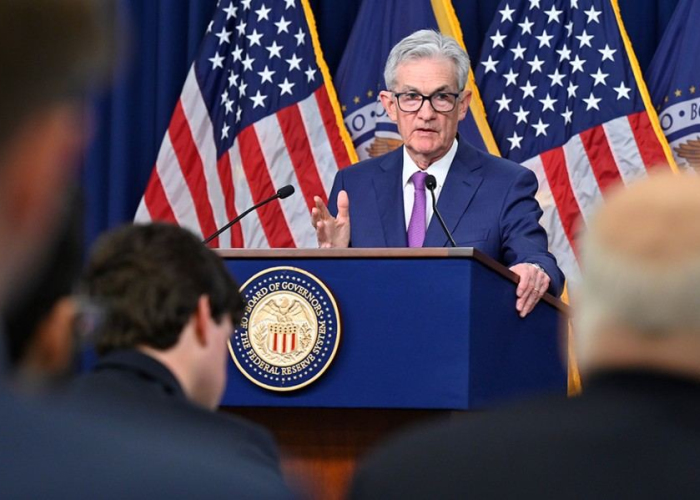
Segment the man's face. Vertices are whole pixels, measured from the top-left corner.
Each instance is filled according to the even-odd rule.
[[[380,95],[383,104],[390,118],[397,123],[398,129],[408,153],[420,168],[424,169],[447,153],[456,137],[458,122],[465,117],[471,97],[469,90],[462,92],[454,109],[449,112],[436,112],[428,101],[424,102],[420,109],[414,112],[406,112],[399,109],[394,93],[414,92],[427,96],[438,92],[459,93],[454,62],[441,58],[424,58],[405,62],[398,66],[396,76],[396,87],[391,91],[383,91]]]
[[[209,323],[209,339],[211,340],[209,348],[208,381],[206,385],[206,392],[204,404],[209,408],[216,409],[220,402],[226,386],[227,376],[227,368],[229,360],[228,342],[233,332],[233,324],[230,315],[225,314],[218,324],[212,317]]]

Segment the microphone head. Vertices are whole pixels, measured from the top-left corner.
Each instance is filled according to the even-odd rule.
[[[437,184],[436,179],[433,175],[428,174],[425,180],[425,186],[431,191],[432,191],[436,188]]]
[[[294,186],[290,185],[286,185],[281,188],[277,191],[277,195],[280,199],[284,199],[292,195],[295,191],[295,190]]]

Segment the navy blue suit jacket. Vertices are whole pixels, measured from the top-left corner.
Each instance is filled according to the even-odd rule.
[[[546,232],[539,223],[542,211],[534,197],[538,187],[534,173],[516,163],[481,152],[464,141],[459,139],[457,153],[451,166],[437,204],[439,210],[459,247],[474,247],[508,266],[526,262],[539,264],[550,277],[551,282],[548,292],[558,296],[563,289],[564,277],[548,247]],[[329,210],[335,216],[337,212],[337,194],[344,189],[349,195],[351,231],[350,245],[354,247],[407,247],[407,239],[403,201],[402,171],[403,167],[403,148],[380,157],[367,160],[339,171],[335,179],[329,201]],[[432,217],[427,230],[424,247],[448,247],[449,242],[436,217]]]

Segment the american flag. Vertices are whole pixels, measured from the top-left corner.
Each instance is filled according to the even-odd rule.
[[[603,199],[607,188],[619,182],[628,183],[645,176],[650,169],[674,167],[673,160],[653,109],[635,57],[624,29],[616,0],[503,0],[489,31],[476,75],[487,109],[487,117],[503,156],[518,162],[534,171],[539,181],[538,200],[544,211],[542,223],[548,233],[550,246],[569,282],[576,282],[580,274],[574,243],[576,231],[582,228],[593,210]]]
[[[326,199],[338,169],[351,163],[355,155],[345,129],[327,68],[323,61],[308,0],[221,0],[186,80],[158,155],[152,175],[136,215],[136,221],[165,220],[185,226],[204,238],[254,204],[272,195],[282,186],[292,183],[297,194],[283,201],[274,201],[243,219],[241,223],[211,242],[210,246],[259,248],[270,247],[316,247],[315,233],[309,220],[314,194]]]

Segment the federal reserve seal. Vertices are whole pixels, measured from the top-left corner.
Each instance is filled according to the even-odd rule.
[[[241,372],[255,384],[273,391],[292,391],[312,383],[322,375],[331,363],[336,353],[340,339],[340,325],[337,305],[331,293],[319,279],[304,270],[291,267],[274,267],[261,272],[251,278],[240,289],[247,304],[241,321],[229,343],[229,348],[234,362]]]

